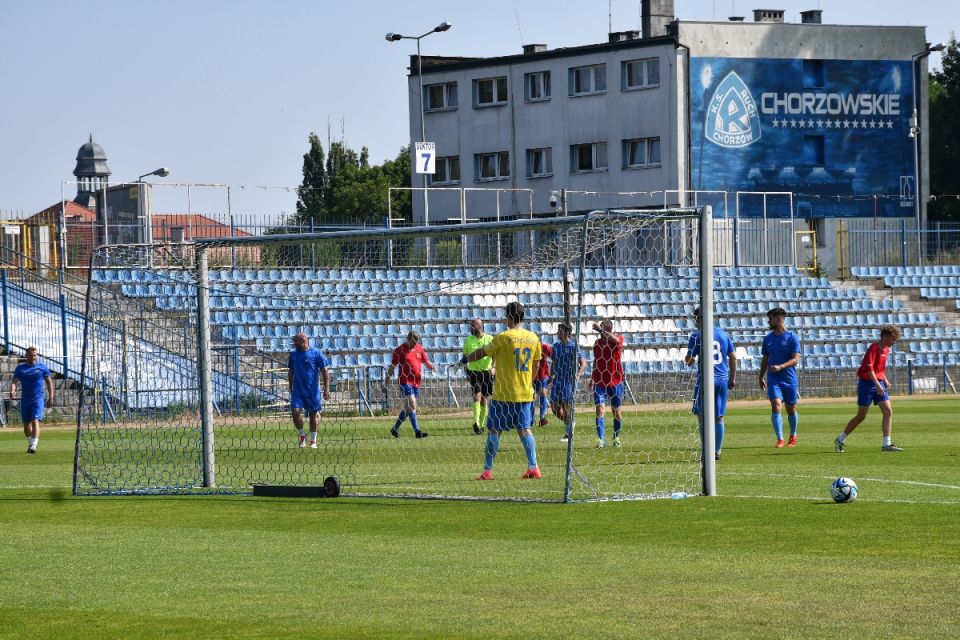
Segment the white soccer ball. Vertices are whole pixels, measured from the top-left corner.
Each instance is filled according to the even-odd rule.
[[[832,482],[830,488],[830,494],[833,500],[837,503],[847,503],[856,500],[858,493],[858,488],[855,482],[851,478],[840,477]]]

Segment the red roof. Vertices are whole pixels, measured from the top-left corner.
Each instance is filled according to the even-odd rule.
[[[200,214],[153,214],[152,218],[153,224],[153,237],[155,242],[161,242],[169,239],[172,228],[184,228],[184,240],[192,240],[198,238],[222,238],[231,237],[230,226]],[[236,227],[233,232],[233,237],[241,237],[250,236],[251,234]]]
[[[44,223],[56,223],[59,219],[63,209],[67,219],[74,218],[73,222],[77,222],[76,218],[83,222],[96,222],[96,215],[95,211],[69,200],[67,200],[62,203],[58,202],[39,212],[27,218],[27,222]]]

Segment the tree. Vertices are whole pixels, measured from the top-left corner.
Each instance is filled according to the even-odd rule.
[[[326,207],[325,196],[328,186],[325,157],[322,145],[316,133],[311,132],[309,136],[309,151],[303,155],[303,179],[301,185],[298,189],[298,200],[296,204],[296,214],[294,222],[298,224],[304,224],[322,217],[323,212]]]
[[[947,47],[942,54],[940,71],[931,74],[929,86],[929,157],[931,194],[936,196],[951,195],[960,195],[960,49],[956,37],[952,34]],[[955,197],[949,198],[939,197],[928,205],[929,217],[933,220],[960,221],[960,201]]]

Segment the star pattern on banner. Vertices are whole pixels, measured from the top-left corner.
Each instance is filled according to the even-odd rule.
[[[798,128],[805,129],[893,129],[895,123],[891,120],[887,120],[861,117],[861,118],[844,119],[820,118],[816,119],[810,118],[773,118],[772,123],[773,128],[786,129],[794,129]]]

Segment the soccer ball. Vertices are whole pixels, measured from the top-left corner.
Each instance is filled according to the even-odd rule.
[[[844,503],[853,502],[858,497],[858,488],[855,482],[851,478],[840,477],[832,482],[830,488],[830,494],[833,500],[837,503]]]

